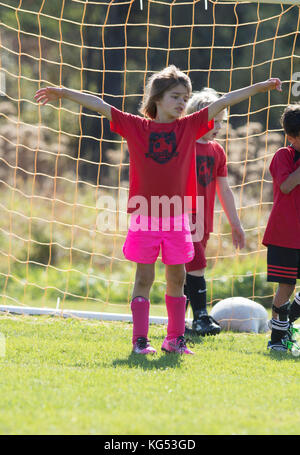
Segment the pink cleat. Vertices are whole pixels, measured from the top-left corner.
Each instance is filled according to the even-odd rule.
[[[178,337],[170,340],[165,339],[161,347],[162,351],[169,353],[173,352],[181,354],[194,354],[194,352],[193,352],[187,348],[185,339],[182,335]]]
[[[146,355],[147,354],[155,354],[157,351],[151,346],[149,341],[147,338],[143,337],[139,337],[133,346],[133,353]]]

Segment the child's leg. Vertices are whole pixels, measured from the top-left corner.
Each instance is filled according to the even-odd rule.
[[[271,339],[271,343],[281,342],[280,341],[286,334],[289,327],[289,318],[290,298],[295,288],[294,284],[283,283],[279,283],[277,291],[273,301],[271,326],[272,325]]]
[[[193,318],[196,319],[200,311],[207,314],[206,305],[206,284],[204,276],[206,266],[206,262],[205,251],[209,236],[207,233],[202,240],[198,242],[194,242],[195,255],[193,260],[185,264],[186,272],[187,272],[186,279],[185,294],[187,295],[192,308],[193,314]]]
[[[276,308],[279,308],[290,300],[290,298],[293,293],[295,288],[295,284],[283,283],[279,283],[278,286],[273,302],[274,308],[275,306],[275,312],[273,308],[273,311],[272,316],[276,318]]]
[[[167,338],[170,339],[176,338],[184,335],[185,329],[185,316],[186,298],[183,293],[183,289],[185,277],[185,269],[183,264],[178,265],[166,265],[166,302],[168,317]]]
[[[132,341],[134,345],[138,338],[146,338],[147,340],[149,325],[149,314],[150,302],[149,300],[150,290],[154,280],[155,272],[155,264],[142,264],[138,263],[137,265],[135,281],[131,303],[131,307],[133,322],[133,334]]]
[[[150,291],[155,277],[155,263],[147,264],[137,263],[134,287],[132,296],[133,300],[136,296],[142,296],[146,299],[149,300]]]
[[[212,317],[207,315],[207,304],[206,281],[204,276],[206,265],[205,250],[209,236],[207,233],[201,242],[195,242],[194,245],[195,255],[193,260],[185,265],[187,273],[186,278],[186,285],[185,290],[192,308],[193,314],[193,320],[192,329],[186,327],[186,334],[190,333],[202,336],[209,335],[215,335],[220,333],[221,329],[220,325]]]
[[[184,337],[185,327],[185,319],[186,297],[183,293],[183,288],[185,277],[185,270],[184,265],[166,265],[166,279],[167,283],[166,296],[165,295],[168,318],[167,335],[162,345],[161,349],[166,352],[175,352],[181,354],[194,354],[191,350],[187,348]]]
[[[277,291],[275,296],[273,300],[273,306],[272,317],[277,318],[278,313],[277,310],[281,307],[287,303],[289,303],[289,300],[294,291],[295,287],[295,284],[281,283],[280,284],[279,282]]]
[[[186,326],[186,334],[190,333],[202,336],[211,335],[215,335],[220,334],[221,328],[217,321],[208,315],[207,309],[206,286],[206,281],[204,276],[205,268],[197,271],[192,271],[187,274],[186,281],[187,285],[187,290],[192,308],[193,312],[193,318],[192,329]]]
[[[196,314],[203,313],[207,314],[206,288],[206,283],[204,275],[205,269],[204,267],[203,269],[191,271],[187,273],[186,278],[186,288],[189,298],[193,313],[194,319],[195,319]]]
[[[290,326],[289,316],[290,312],[290,298],[294,291],[296,283],[298,262],[299,262],[298,251],[294,249],[281,247],[273,245],[268,245],[267,260],[268,270],[267,281],[272,282],[279,282],[277,291],[273,301],[271,325],[271,339],[267,346],[271,349],[278,350],[287,350],[286,346],[282,342],[286,336],[291,334],[289,330]]]

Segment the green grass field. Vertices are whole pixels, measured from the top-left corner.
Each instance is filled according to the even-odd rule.
[[[158,354],[148,358],[131,354],[130,340],[132,327],[130,323],[91,321],[50,317],[15,316],[1,314],[0,319],[0,331],[6,341],[6,353],[0,360],[1,376],[0,383],[0,434],[89,434],[112,435],[208,435],[281,434],[294,435],[299,434],[300,403],[299,384],[299,359],[282,353],[270,354],[266,349],[268,335],[222,333],[216,337],[195,340],[193,348],[195,356],[168,355],[161,353],[159,349],[165,334],[165,326],[150,326],[150,336],[153,345],[158,349]]]

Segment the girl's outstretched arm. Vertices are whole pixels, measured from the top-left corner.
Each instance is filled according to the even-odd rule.
[[[44,105],[49,102],[58,100],[60,98],[64,98],[75,102],[93,111],[98,112],[104,116],[109,120],[111,120],[111,106],[105,102],[100,98],[96,96],[65,88],[53,87],[46,87],[37,91],[34,98],[35,98],[37,102],[41,103]]]
[[[224,95],[219,99],[215,102],[208,106],[208,120],[212,119],[220,112],[229,106],[233,105],[245,100],[254,95],[276,89],[276,90],[281,91],[281,83],[280,79],[276,78],[272,78],[265,81],[257,83],[247,87],[230,92]]]

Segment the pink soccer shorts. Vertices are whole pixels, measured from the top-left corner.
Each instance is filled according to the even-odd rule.
[[[138,263],[155,263],[161,250],[163,263],[168,265],[185,264],[192,260],[194,256],[194,248],[189,225],[188,214],[167,218],[159,218],[136,215],[131,215],[130,225],[126,240],[123,247],[123,252],[126,259]]]

